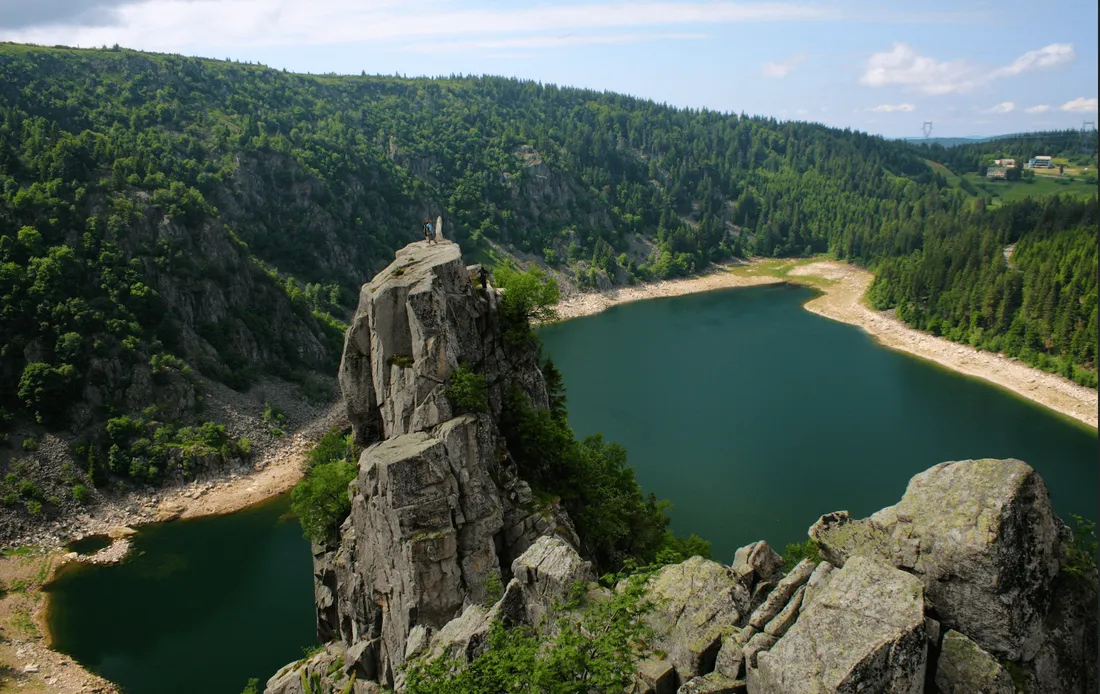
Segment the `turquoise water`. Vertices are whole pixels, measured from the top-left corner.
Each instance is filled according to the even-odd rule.
[[[899,500],[911,476],[941,461],[977,457],[1019,457],[1036,467],[1047,481],[1057,512],[1096,518],[1097,433],[983,383],[882,348],[857,329],[816,316],[800,307],[813,294],[805,288],[775,285],[630,304],[540,330],[547,350],[565,375],[572,426],[582,435],[600,432],[626,446],[643,488],[673,501],[673,528],[712,540],[715,559],[730,561],[735,547],[762,538],[778,547],[803,539],[807,528],[822,514],[843,508],[860,517]],[[51,587],[50,624],[56,647],[134,694],[239,694],[250,677],[267,678],[315,642],[309,547],[284,498],[232,515],[155,525],[142,529],[135,539],[135,556],[120,566],[71,565]]]
[[[295,518],[288,516],[289,502],[286,496],[231,515],[172,522],[144,527],[135,537],[132,558],[117,566],[68,565],[50,587],[49,624],[55,647],[106,678],[122,685],[127,694],[240,694],[250,677],[265,681],[282,665],[301,657],[303,648],[316,643],[310,549]]]
[[[881,347],[858,328],[816,316],[800,306],[815,294],[802,286],[770,285],[625,304],[593,316],[568,321],[541,329],[545,350],[564,374],[571,424],[579,436],[598,432],[625,446],[643,489],[673,502],[673,528],[681,533],[696,533],[713,542],[714,558],[729,562],[736,547],[761,538],[778,547],[805,539],[807,528],[824,513],[844,509],[861,518],[900,499],[911,476],[942,461],[986,457],[1019,457],[1042,473],[1057,513],[1097,519],[1097,432],[990,385]]]

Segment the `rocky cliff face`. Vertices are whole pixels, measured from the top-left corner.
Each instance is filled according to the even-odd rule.
[[[469,607],[485,602],[489,585],[505,585],[511,577],[513,561],[541,536],[559,536],[570,550],[579,542],[568,518],[555,508],[539,507],[508,456],[497,426],[506,389],[518,385],[536,407],[547,407],[546,389],[533,348],[506,344],[495,311],[497,293],[476,288],[455,244],[444,242],[435,245],[413,244],[400,251],[393,263],[362,289],[359,307],[347,335],[339,377],[358,445],[363,446],[357,479],[351,486],[352,508],[336,546],[315,548],[319,632],[322,640],[338,639],[346,669],[360,680],[396,685],[412,643],[424,643]],[[489,411],[475,414],[457,412],[446,396],[449,377],[461,364],[485,378]],[[270,691],[296,691],[293,683],[283,686],[272,680]]]
[[[825,516],[809,530],[822,556],[790,567],[763,541],[739,549],[731,566],[697,557],[659,569],[644,587],[654,607],[645,617],[654,634],[649,653],[639,658],[632,691],[637,694],[857,692],[1090,692],[1096,690],[1096,587],[1060,571],[1071,534],[1052,511],[1047,490],[1034,470],[1018,460],[971,460],[940,464],[913,478],[901,502],[861,521],[842,511]],[[475,288],[455,246],[415,244],[399,252],[394,263],[362,290],[359,311],[348,333],[340,377],[358,442],[363,445],[358,478],[351,486],[352,510],[336,547],[316,548],[317,605],[324,652],[280,670],[267,684],[268,694],[403,689],[405,666],[443,655],[469,660],[483,651],[494,619],[553,630],[553,608],[579,580],[598,596],[593,569],[576,551],[576,536],[563,513],[533,505],[531,491],[517,476],[498,431],[502,392],[511,382],[520,385],[536,405],[545,407],[546,393],[535,354],[511,350],[502,340],[493,305],[498,295]],[[490,405],[484,414],[457,414],[444,394],[449,378],[459,364],[467,364],[487,378]]]

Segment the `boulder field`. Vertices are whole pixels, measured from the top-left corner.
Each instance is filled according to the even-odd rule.
[[[358,310],[347,333],[339,377],[360,453],[358,478],[350,484],[351,512],[332,546],[314,545],[315,591],[321,652],[280,669],[266,684],[266,694],[403,691],[406,666],[443,655],[470,660],[483,651],[494,619],[553,631],[553,610],[579,581],[599,594],[594,567],[577,552],[578,537],[564,510],[538,500],[520,476],[498,428],[506,389],[517,385],[533,407],[547,408],[547,392],[535,349],[506,341],[498,310],[501,291],[475,283],[477,268],[464,265],[457,244],[412,244],[361,291]],[[1023,461],[986,459],[943,462],[913,477],[899,503],[862,520],[841,511],[824,516],[808,530],[820,554],[790,567],[763,541],[738,549],[730,566],[698,557],[659,569],[645,583],[653,641],[638,661],[631,691],[637,694],[1009,693],[1014,692],[1089,693],[1097,691],[1096,575],[1081,577],[1063,571],[1073,533],[1053,512],[1041,477]],[[485,377],[486,412],[457,413],[445,395],[449,377],[461,364]]]

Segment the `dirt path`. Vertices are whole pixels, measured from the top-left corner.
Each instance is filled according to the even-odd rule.
[[[913,329],[889,313],[874,311],[862,301],[874,276],[868,271],[836,261],[755,261],[719,267],[703,277],[667,281],[616,290],[578,294],[560,302],[557,308],[561,320],[598,313],[612,306],[637,300],[677,296],[723,288],[760,285],[790,281],[808,284],[824,292],[804,306],[816,314],[862,328],[887,347],[929,360],[960,373],[982,379],[1092,427],[1097,428],[1098,392],[1076,384],[1058,375],[1042,371],[1001,355],[982,351]]]

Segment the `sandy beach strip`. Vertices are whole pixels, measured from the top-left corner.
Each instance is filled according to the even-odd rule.
[[[911,328],[888,312],[874,311],[862,300],[874,276],[866,270],[837,261],[820,261],[788,267],[786,278],[766,269],[761,261],[719,267],[704,276],[597,292],[587,292],[569,296],[558,304],[557,311],[561,320],[596,314],[613,306],[639,300],[677,296],[719,289],[804,280],[824,293],[804,304],[806,309],[824,317],[860,327],[874,337],[883,346],[931,361],[961,374],[979,378],[1096,429],[1098,418],[1098,393],[1061,376],[1043,371],[1002,355],[983,351]]]

